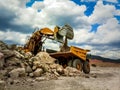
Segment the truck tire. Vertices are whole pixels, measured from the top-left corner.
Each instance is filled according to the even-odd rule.
[[[82,71],[82,66],[83,66],[81,61],[79,60],[81,59],[75,59],[73,62],[73,67],[81,71]]]
[[[84,61],[83,66],[83,71],[85,74],[89,74],[90,72],[90,66],[89,61]]]
[[[72,67],[73,61],[71,60],[68,61],[68,66]]]

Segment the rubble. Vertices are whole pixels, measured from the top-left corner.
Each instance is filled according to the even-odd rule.
[[[51,57],[47,52],[40,52],[36,54],[38,55],[34,56],[33,56],[31,52],[24,53],[24,51],[19,51],[16,47],[11,49],[4,43],[0,41],[0,70],[1,68],[0,74],[0,78],[3,79],[3,77],[10,78],[14,78],[15,80],[15,78],[28,76],[31,77],[38,77],[45,76],[44,80],[45,78],[46,80],[53,79],[58,79],[56,78],[62,75],[66,76],[70,76],[79,75],[80,73],[81,72],[76,69],[71,67],[63,68],[64,67],[60,65],[55,63],[56,61],[56,59]],[[36,79],[39,80],[39,78]],[[40,79],[41,81],[41,78]],[[43,81],[43,78],[42,79]]]
[[[67,76],[78,76],[82,73],[80,71],[75,68],[73,68],[68,66],[68,68],[67,66],[64,70],[64,75]]]

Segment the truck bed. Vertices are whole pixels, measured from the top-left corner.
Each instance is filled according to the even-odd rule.
[[[58,57],[65,57],[65,58],[75,55],[69,51],[67,52],[62,52],[50,53],[50,56],[57,58]]]
[[[72,46],[71,45],[70,50],[71,51],[63,52],[49,53],[51,54],[49,55],[55,58],[64,57],[64,58],[73,57],[77,57],[83,60],[86,60],[86,55],[89,50],[82,49],[77,47]]]

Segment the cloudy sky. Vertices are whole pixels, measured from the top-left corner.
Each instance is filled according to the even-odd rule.
[[[73,45],[79,47],[91,50],[91,54],[99,55],[105,57],[117,59],[120,58],[120,0],[0,0],[0,40],[2,40],[9,44],[15,43],[16,44],[20,44],[24,45],[27,37],[31,35],[34,30],[35,27],[43,28],[44,27],[48,27],[53,30],[53,29],[56,25],[61,26],[62,26],[67,23],[73,27],[75,36],[74,35],[74,39],[69,41],[69,45]],[[56,44],[47,42],[47,46],[57,48]]]

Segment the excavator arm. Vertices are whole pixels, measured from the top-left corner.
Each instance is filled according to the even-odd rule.
[[[67,39],[73,39],[74,33],[73,35],[73,30],[69,25],[65,25],[61,28],[58,26],[55,27],[53,32],[51,29],[47,28],[43,28],[34,32],[30,38],[28,40],[24,47],[24,49],[26,52],[30,51],[31,52],[35,55],[36,54],[40,51],[42,51],[42,46],[46,39],[51,39],[61,43],[65,44],[65,45],[62,45],[66,47],[66,43],[67,42],[64,42],[68,40],[64,40],[63,36],[64,37]]]

